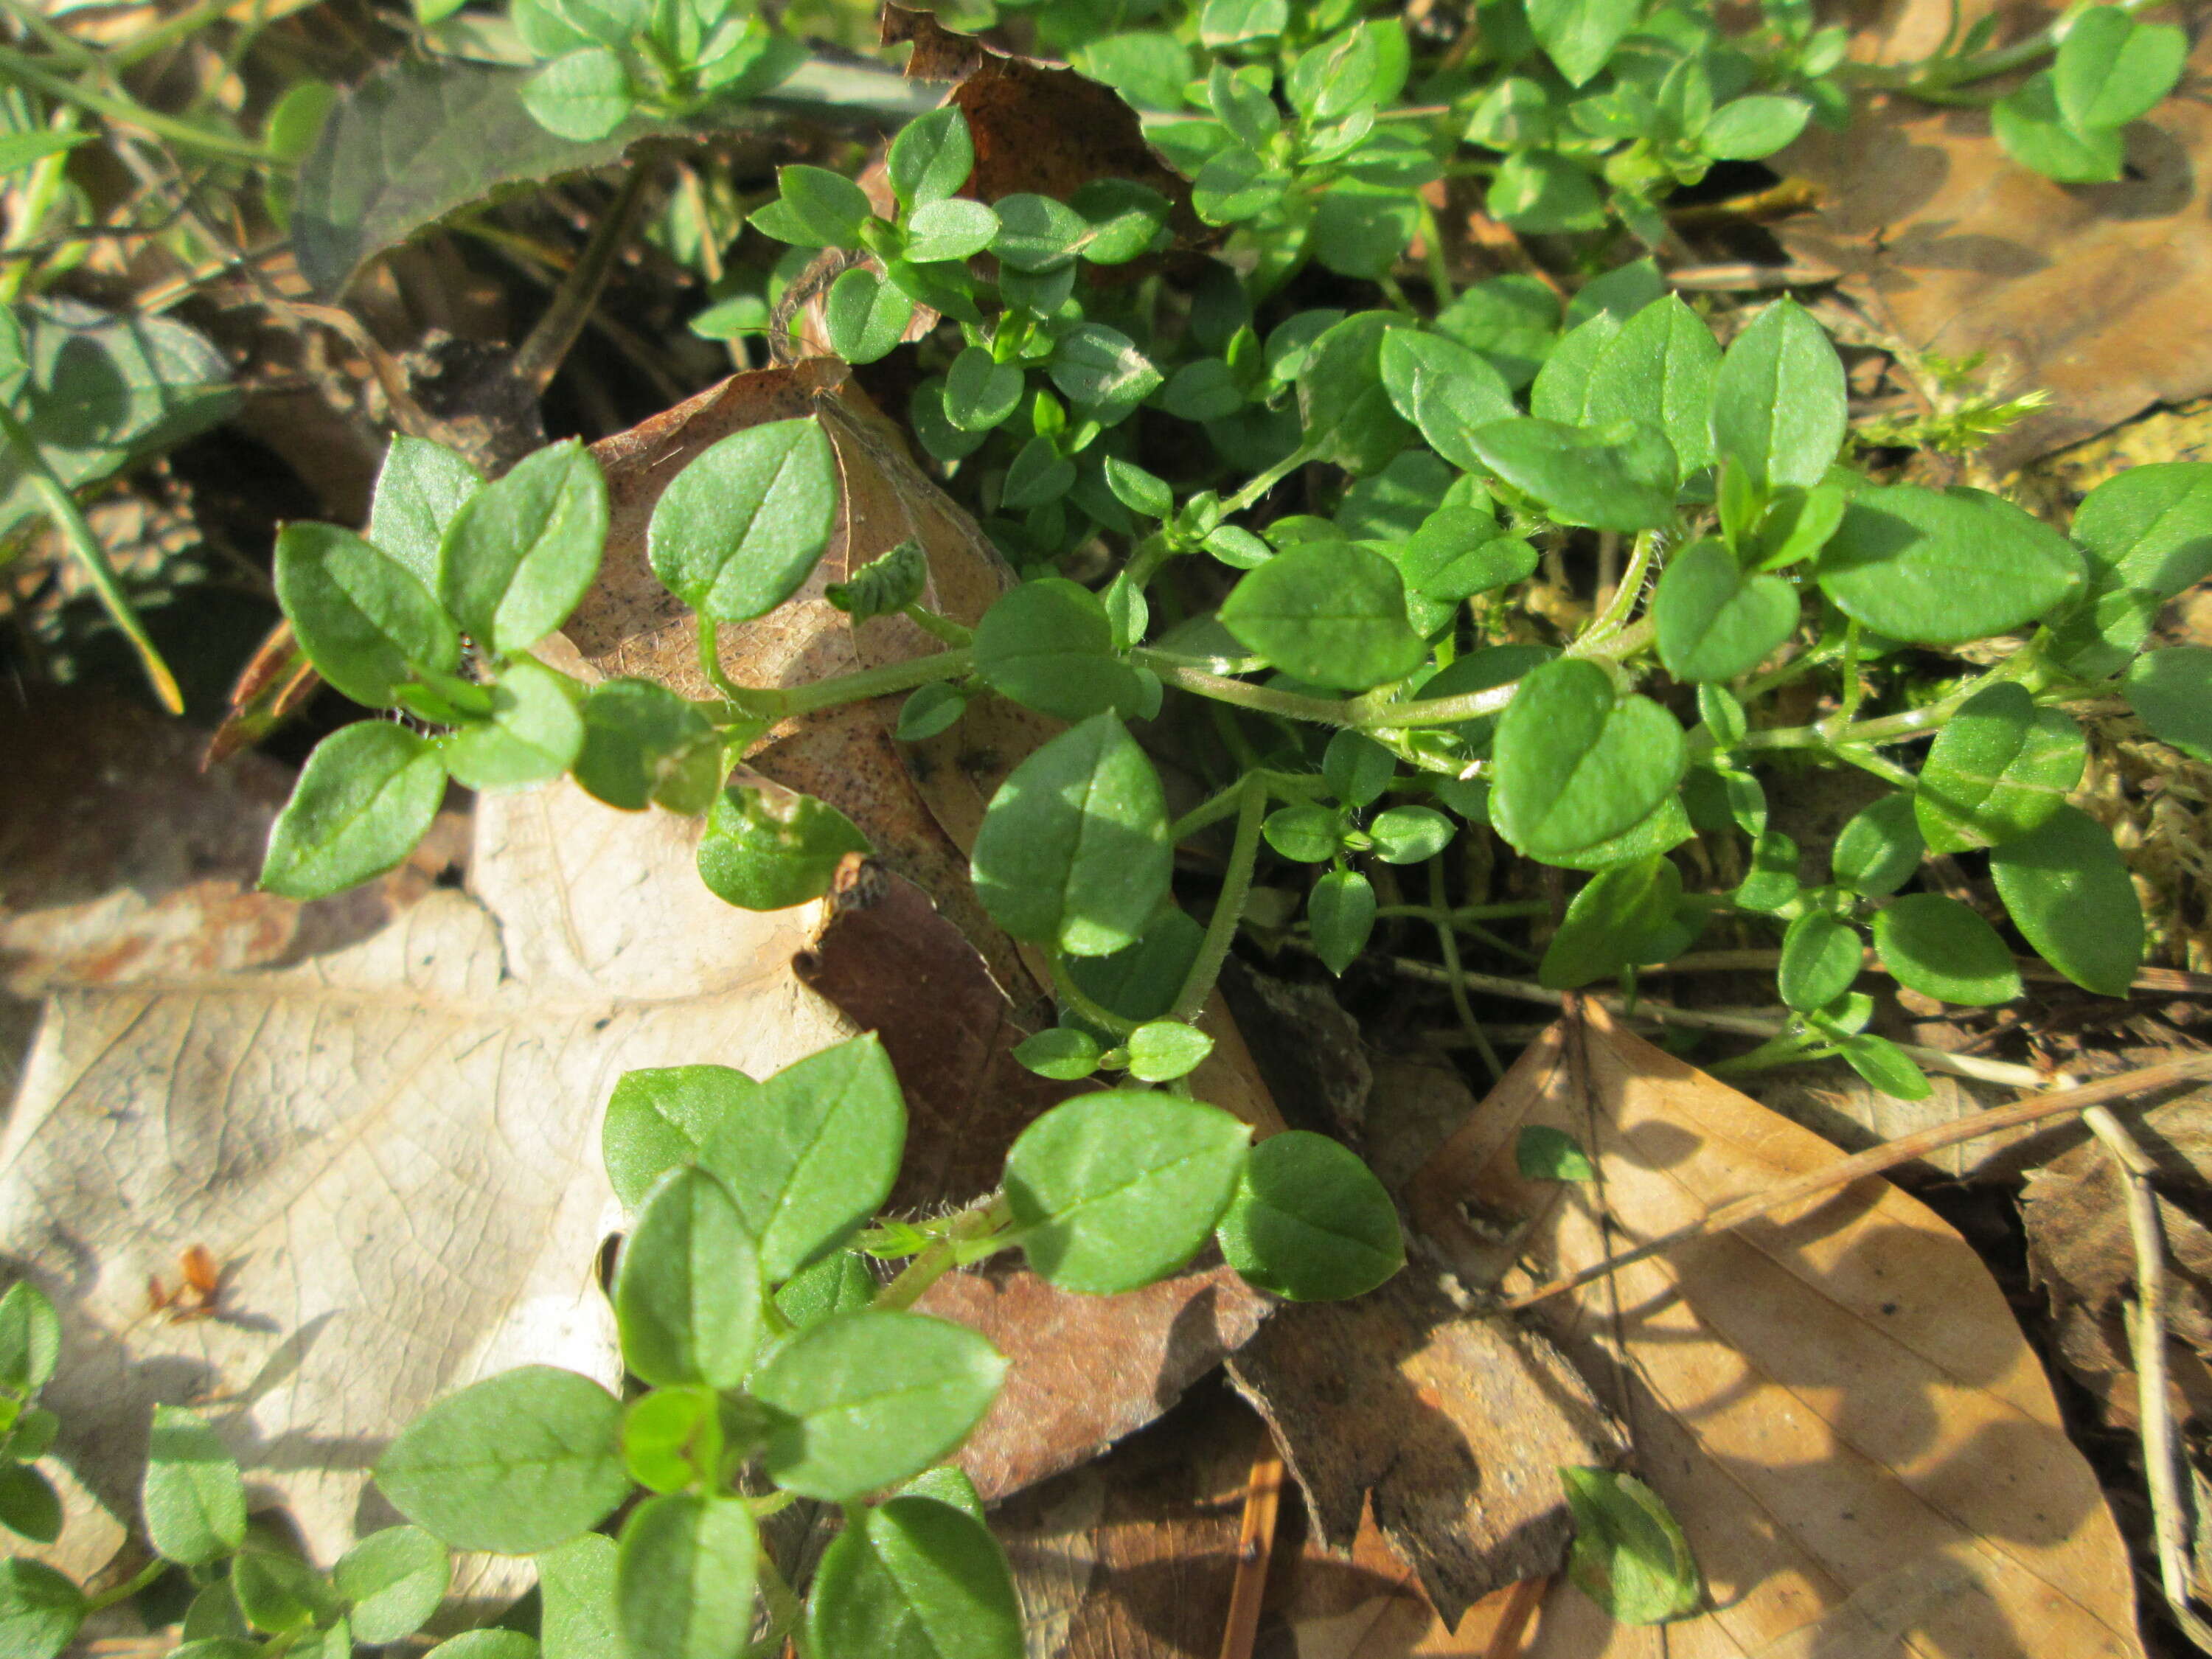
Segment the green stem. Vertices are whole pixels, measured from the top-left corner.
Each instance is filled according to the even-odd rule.
[[[1267,793],[1292,800],[1304,800],[1330,793],[1327,781],[1318,776],[1288,774],[1257,767],[1237,782],[1228,786],[1176,821],[1170,830],[1170,843],[1178,845],[1201,830],[1237,813],[1243,803],[1245,786],[1255,778],[1261,779]]]
[[[974,665],[973,650],[962,647],[929,656],[842,675],[781,692],[781,715],[787,718],[915,688],[933,682],[959,678],[969,672]]]
[[[96,53],[47,19],[39,6],[23,3],[23,0],[0,0],[0,6],[28,33],[37,37],[58,62],[68,68],[78,71],[90,67],[99,60]]]
[[[972,644],[973,634],[971,629],[917,603],[902,606],[900,613],[941,642],[956,649]]]
[[[1605,610],[1584,632],[1579,642],[1587,649],[1613,640],[1624,630],[1640,596],[1647,574],[1658,550],[1660,538],[1656,531],[1644,531],[1637,536],[1628,568],[1623,574]]]
[[[781,1653],[787,1639],[798,1626],[803,1614],[802,1606],[764,1542],[760,1548],[757,1583],[769,1614],[769,1626],[761,1639],[746,1646],[747,1659],[769,1659]]]
[[[157,1557],[149,1562],[134,1576],[106,1590],[87,1598],[84,1606],[85,1613],[90,1614],[131,1598],[151,1585],[163,1575],[171,1564],[163,1559]]]
[[[1251,888],[1269,788],[1264,774],[1248,775],[1241,785],[1236,836],[1216,904],[1199,949],[1170,1011],[1170,1018],[1188,1022],[1195,1018],[1211,994],[1236,935]]]
[[[1222,514],[1226,517],[1249,508],[1285,477],[1315,459],[1317,450],[1312,447],[1303,446],[1273,466],[1257,475],[1234,495],[1221,502]]]
[[[182,40],[226,13],[234,0],[199,0],[198,3],[149,29],[146,33],[119,46],[106,54],[106,62],[115,70],[125,69]]]
[[[912,1260],[890,1283],[878,1291],[870,1306],[876,1310],[903,1310],[910,1308],[932,1285],[957,1265],[961,1246],[1009,1228],[1014,1218],[1004,1195],[998,1195],[976,1205],[952,1219],[935,1242]]]
[[[183,122],[148,109],[133,100],[88,88],[43,70],[33,59],[10,48],[0,46],[0,75],[112,120],[133,126],[184,148],[251,161],[265,168],[282,171],[285,167],[256,142]]]
[[[2056,26],[2012,45],[1970,58],[1940,58],[1917,65],[1839,65],[1841,75],[1859,84],[1924,97],[2028,67],[2055,53],[2060,41]],[[2160,0],[2118,0],[2118,9],[2132,15]]]
[[[177,680],[150,638],[71,492],[51,468],[34,440],[11,410],[0,405],[0,431],[56,526],[77,557],[112,622],[133,647],[159,701],[170,714],[183,714],[185,704]]]
[[[1407,903],[1380,906],[1376,912],[1376,920],[1411,919],[1437,923],[1522,918],[1546,914],[1550,907],[1545,901],[1508,902],[1483,905],[1451,907]]]
[[[1427,271],[1433,292],[1435,307],[1439,311],[1450,306],[1456,297],[1437,218],[1427,199],[1416,194],[1418,222],[1425,247]]]
[[[1447,980],[1447,989],[1462,1026],[1495,1082],[1502,1079],[1505,1070],[1472,1010],[1454,927],[1449,921],[1438,921],[1436,929]],[[1429,881],[1432,909],[1442,912],[1448,908],[1441,859],[1430,860]]]
[[[1055,999],[1068,1011],[1118,1039],[1127,1037],[1137,1029],[1137,1023],[1113,1012],[1088,995],[1074,981],[1062,957],[1055,953],[1051,965]]]
[[[1845,748],[1910,740],[1938,732],[1972,697],[1990,686],[2008,680],[2030,678],[2040,665],[2032,644],[1942,701],[1898,714],[1860,721],[1838,729],[1809,726],[1767,728],[1749,732],[1732,747],[1738,749]]]

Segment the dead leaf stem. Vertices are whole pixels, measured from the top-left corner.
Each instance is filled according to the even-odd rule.
[[[1514,1311],[1618,1273],[1620,1269],[1699,1238],[1733,1230],[1755,1218],[1956,1145],[2049,1118],[2087,1113],[2093,1109],[2212,1076],[2212,1052],[2063,1090],[2047,1090],[2021,1100],[1890,1141],[1711,1210],[1702,1218],[1626,1251],[1498,1303],[1499,1311]]]

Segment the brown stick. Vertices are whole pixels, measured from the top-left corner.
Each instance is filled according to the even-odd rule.
[[[1237,1566],[1219,1659],[1251,1659],[1271,1559],[1285,1467],[1273,1442],[1263,1429],[1261,1448],[1255,1455],[1247,1486],[1237,1554]]]
[[[2047,1091],[1893,1140],[1714,1209],[1703,1218],[1621,1254],[1499,1303],[1499,1311],[1513,1311],[1588,1284],[1698,1238],[1728,1231],[1760,1216],[1942,1149],[1997,1132],[2053,1117],[2075,1115],[2106,1103],[2212,1077],[2212,1052],[2185,1060],[2144,1068],[2071,1089]]]

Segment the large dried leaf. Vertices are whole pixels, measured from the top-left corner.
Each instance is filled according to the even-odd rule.
[[[1846,135],[1814,128],[1786,156],[1787,169],[1819,185],[1825,200],[1819,213],[1776,228],[1792,257],[1843,270],[1844,289],[1883,329],[1909,347],[1957,358],[1987,351],[1993,375],[2006,387],[2048,389],[2053,400],[1983,452],[1999,471],[2118,423],[2157,402],[2179,402],[2212,392],[2212,336],[2203,327],[2203,298],[2212,266],[2212,109],[2200,97],[2170,97],[2127,131],[2127,176],[2110,185],[2061,185],[2009,160],[1992,137],[1987,112],[1880,96],[1863,104]],[[1996,8],[1989,0],[1900,0],[1855,37],[1854,54],[1908,63],[1933,51],[1956,15],[1969,23]],[[2007,5],[2008,40],[2048,24],[2057,6]],[[2198,40],[2191,64],[2198,76],[2212,65],[2212,36]]]
[[[1630,1428],[1636,1469],[1665,1499],[1689,1536],[1711,1590],[1712,1611],[1667,1628],[1668,1655],[2137,1656],[2127,1555],[2092,1473],[2066,1437],[2048,1384],[1979,1257],[1930,1211],[1885,1182],[1869,1178],[1826,1198],[1689,1243],[1531,1310]],[[1624,1030],[1588,1004],[1528,1051],[1484,1107],[1414,1182],[1417,1219],[1467,1282],[1510,1293],[1580,1268],[1842,1156],[1832,1146]],[[1598,1659],[1655,1651],[1650,1632],[1613,1626],[1580,1592],[1562,1585],[1547,1599],[1530,1653],[1544,1659]],[[1530,1182],[1517,1172],[1515,1141],[1528,1125],[1574,1135],[1600,1167],[1592,1184]]]

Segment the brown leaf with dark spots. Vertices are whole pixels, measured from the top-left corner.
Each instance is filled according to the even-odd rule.
[[[1570,1364],[1542,1335],[1462,1312],[1441,1290],[1409,1270],[1377,1291],[1350,1302],[1287,1305],[1229,1363],[1232,1379],[1267,1421],[1304,1491],[1316,1533],[1334,1548],[1351,1548],[1368,1504],[1393,1549],[1418,1571],[1430,1600],[1451,1624],[1474,1602],[1510,1583],[1558,1571],[1572,1528],[1556,1469],[1562,1465],[1614,1465],[1626,1450],[1623,1433]]]
[[[951,1275],[935,1283],[916,1304],[917,1310],[957,1321],[988,1336],[1012,1361],[1001,1393],[957,1457],[988,1503],[1089,1461],[1171,1407],[1195,1382],[1251,1338],[1273,1304],[1224,1265],[1201,1266],[1124,1295],[1097,1297],[1060,1290],[1000,1258],[980,1272]]]

